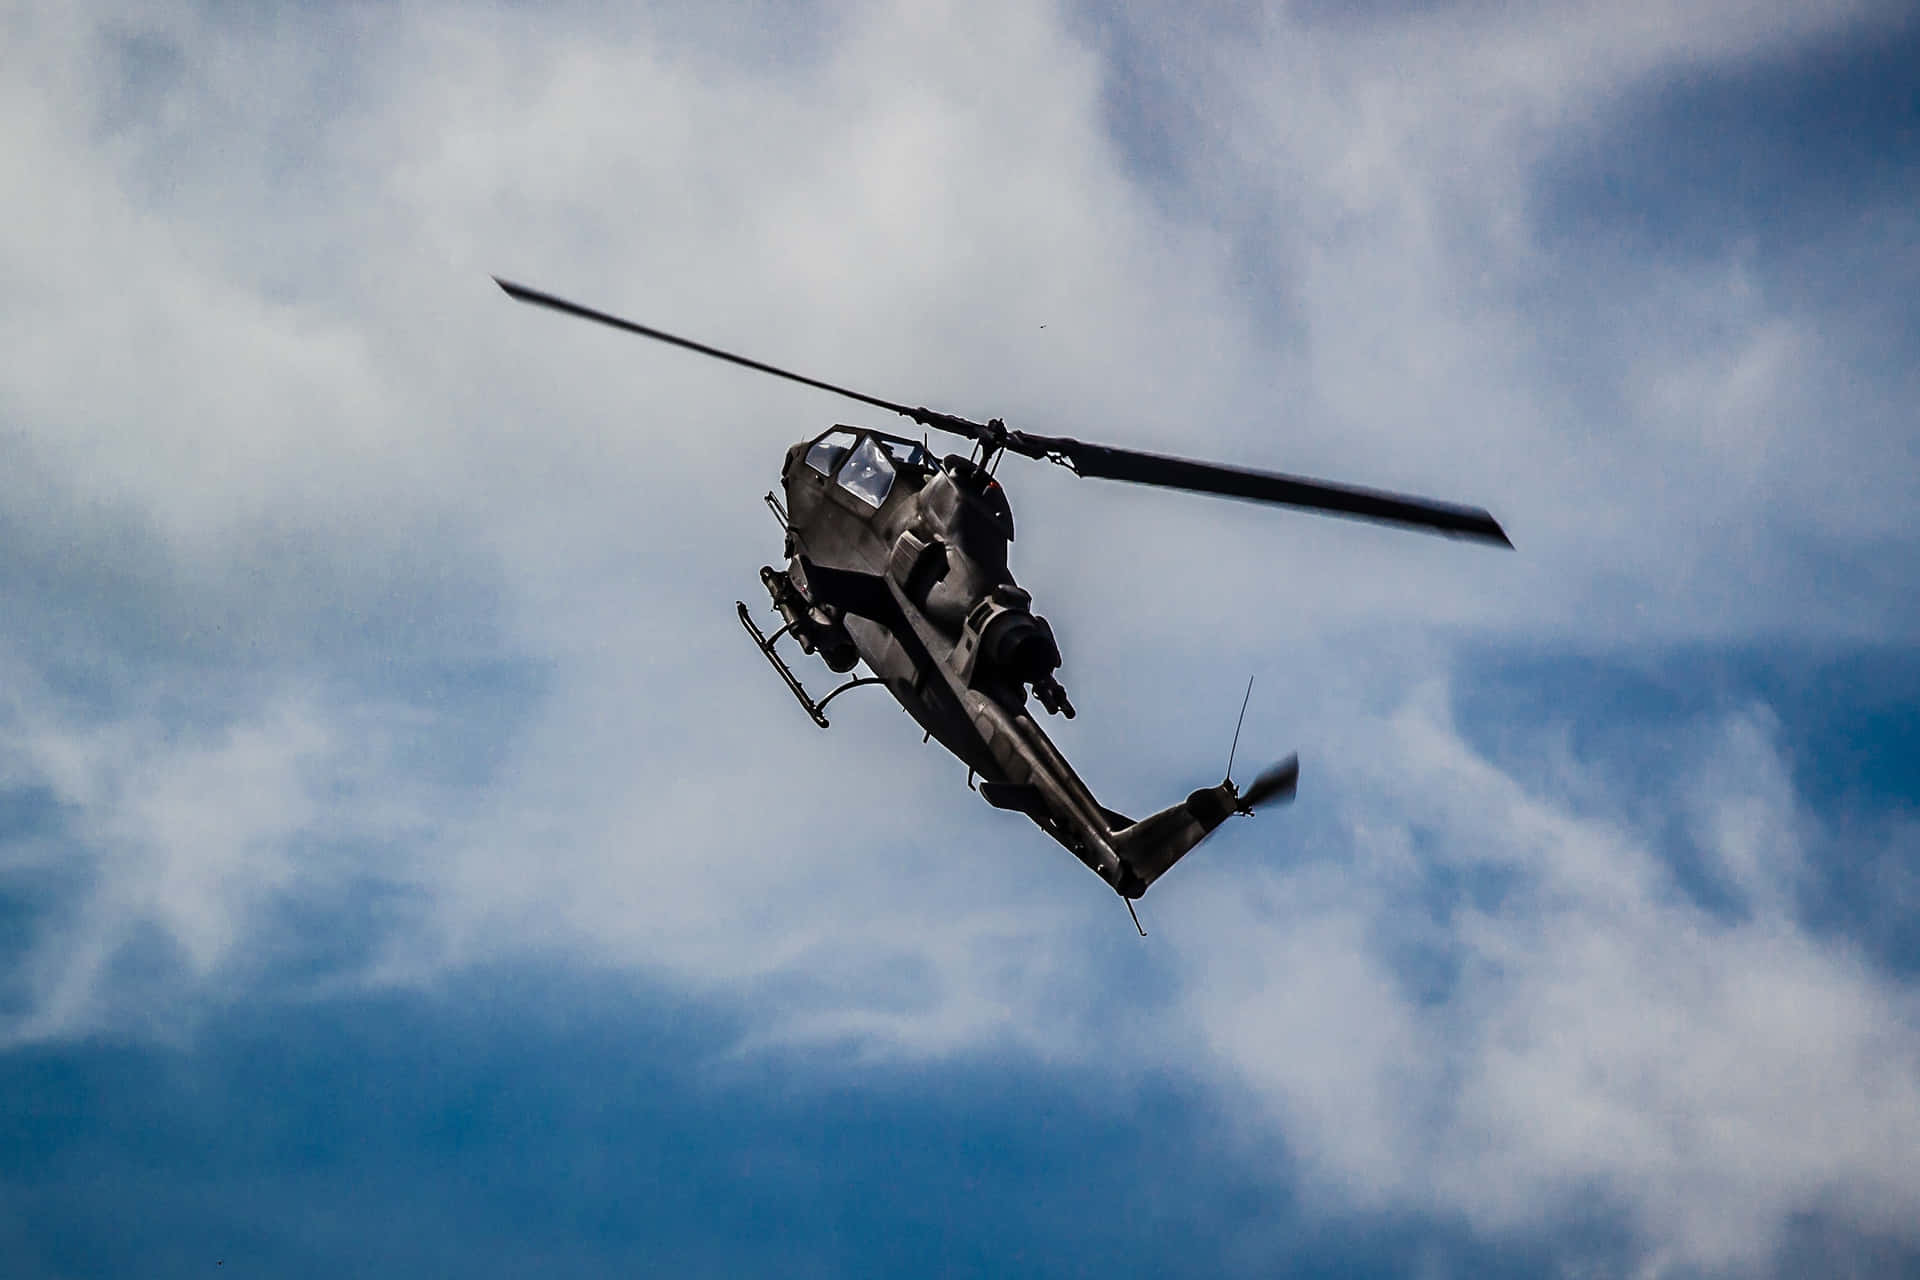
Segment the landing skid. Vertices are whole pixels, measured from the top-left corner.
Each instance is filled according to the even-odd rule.
[[[775,631],[771,637],[764,634],[753,621],[747,606],[736,601],[738,617],[758,648],[774,667],[788,688],[818,726],[823,729],[831,727],[823,709],[835,698],[850,689],[862,685],[884,683],[881,677],[871,676],[852,679],[836,688],[816,703],[809,695],[775,648],[778,639],[792,630],[792,624],[788,624]]]

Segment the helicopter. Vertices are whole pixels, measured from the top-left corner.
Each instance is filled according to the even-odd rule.
[[[830,727],[824,710],[838,695],[861,685],[881,684],[922,728],[969,768],[968,781],[991,806],[1025,815],[1132,905],[1175,863],[1229,818],[1293,799],[1300,769],[1294,754],[1260,772],[1243,792],[1231,777],[1239,723],[1223,781],[1138,821],[1100,804],[1028,710],[1029,693],[1046,713],[1073,718],[1077,712],[1058,676],[1063,656],[1050,626],[1008,568],[1014,525],[1009,499],[996,477],[998,461],[1007,454],[1059,464],[1080,475],[1293,507],[1512,548],[1502,527],[1482,508],[1037,434],[879,398],[641,324],[495,276],[494,281],[513,299],[678,347],[900,415],[924,429],[969,438],[971,452],[936,457],[927,442],[842,423],[788,448],[779,475],[785,501],[769,490],[764,499],[783,529],[785,567],[764,566],[759,577],[782,624],[767,635],[744,602],[735,602],[740,623],[817,726]],[[775,647],[784,636],[841,675],[863,662],[872,674],[849,679],[816,702]]]

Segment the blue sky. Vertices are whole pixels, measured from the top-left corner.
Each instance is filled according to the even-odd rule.
[[[0,278],[0,593],[0,1253],[20,1276],[655,1269],[693,1274],[1773,1275],[1920,1271],[1920,673],[1913,521],[1920,328],[1920,26],[1894,5],[1681,1],[1513,12],[1480,4],[1246,6],[1196,23],[1137,6],[848,5],[8,6]],[[1246,675],[1257,677],[1242,758],[1303,757],[1298,803],[1222,831],[1146,898],[1144,943],[1100,884],[1019,820],[984,807],[885,700],[848,698],[823,736],[782,695],[730,616],[779,536],[758,503],[786,444],[858,409],[511,306],[494,271],[892,397],[1035,429],[1411,490],[1492,508],[1517,553],[1020,470],[1015,568],[1061,636],[1080,720],[1050,727],[1108,805],[1143,812],[1214,779]]]

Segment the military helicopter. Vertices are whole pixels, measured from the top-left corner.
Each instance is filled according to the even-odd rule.
[[[827,729],[826,705],[854,686],[883,684],[920,726],[968,766],[979,793],[993,806],[1025,815],[1111,886],[1129,905],[1229,817],[1293,798],[1299,763],[1293,754],[1259,774],[1243,792],[1231,778],[1238,724],[1225,778],[1138,822],[1100,804],[1027,710],[1028,690],[1046,712],[1072,718],[1076,711],[1057,675],[1063,658],[1051,629],[1007,566],[1014,517],[994,471],[1005,453],[1054,462],[1077,474],[1276,504],[1512,547],[1497,521],[1479,508],[1040,435],[879,398],[707,345],[495,277],[510,297],[834,394],[973,441],[971,453],[936,457],[925,442],[842,423],[788,448],[781,471],[784,502],[769,490],[765,500],[783,528],[786,568],[762,567],[759,576],[783,624],[768,636],[740,601],[737,614],[753,641],[816,724]],[[873,675],[850,679],[816,702],[775,647],[784,636],[840,674],[864,662]]]

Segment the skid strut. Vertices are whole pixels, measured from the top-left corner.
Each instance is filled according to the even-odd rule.
[[[777,671],[786,685],[817,725],[824,729],[830,726],[823,709],[842,693],[861,685],[884,683],[881,677],[871,676],[852,679],[837,687],[816,703],[809,695],[775,648],[778,639],[793,630],[793,624],[784,625],[769,636],[763,633],[753,621],[747,606],[737,600],[736,605],[739,618],[756,645]]]

